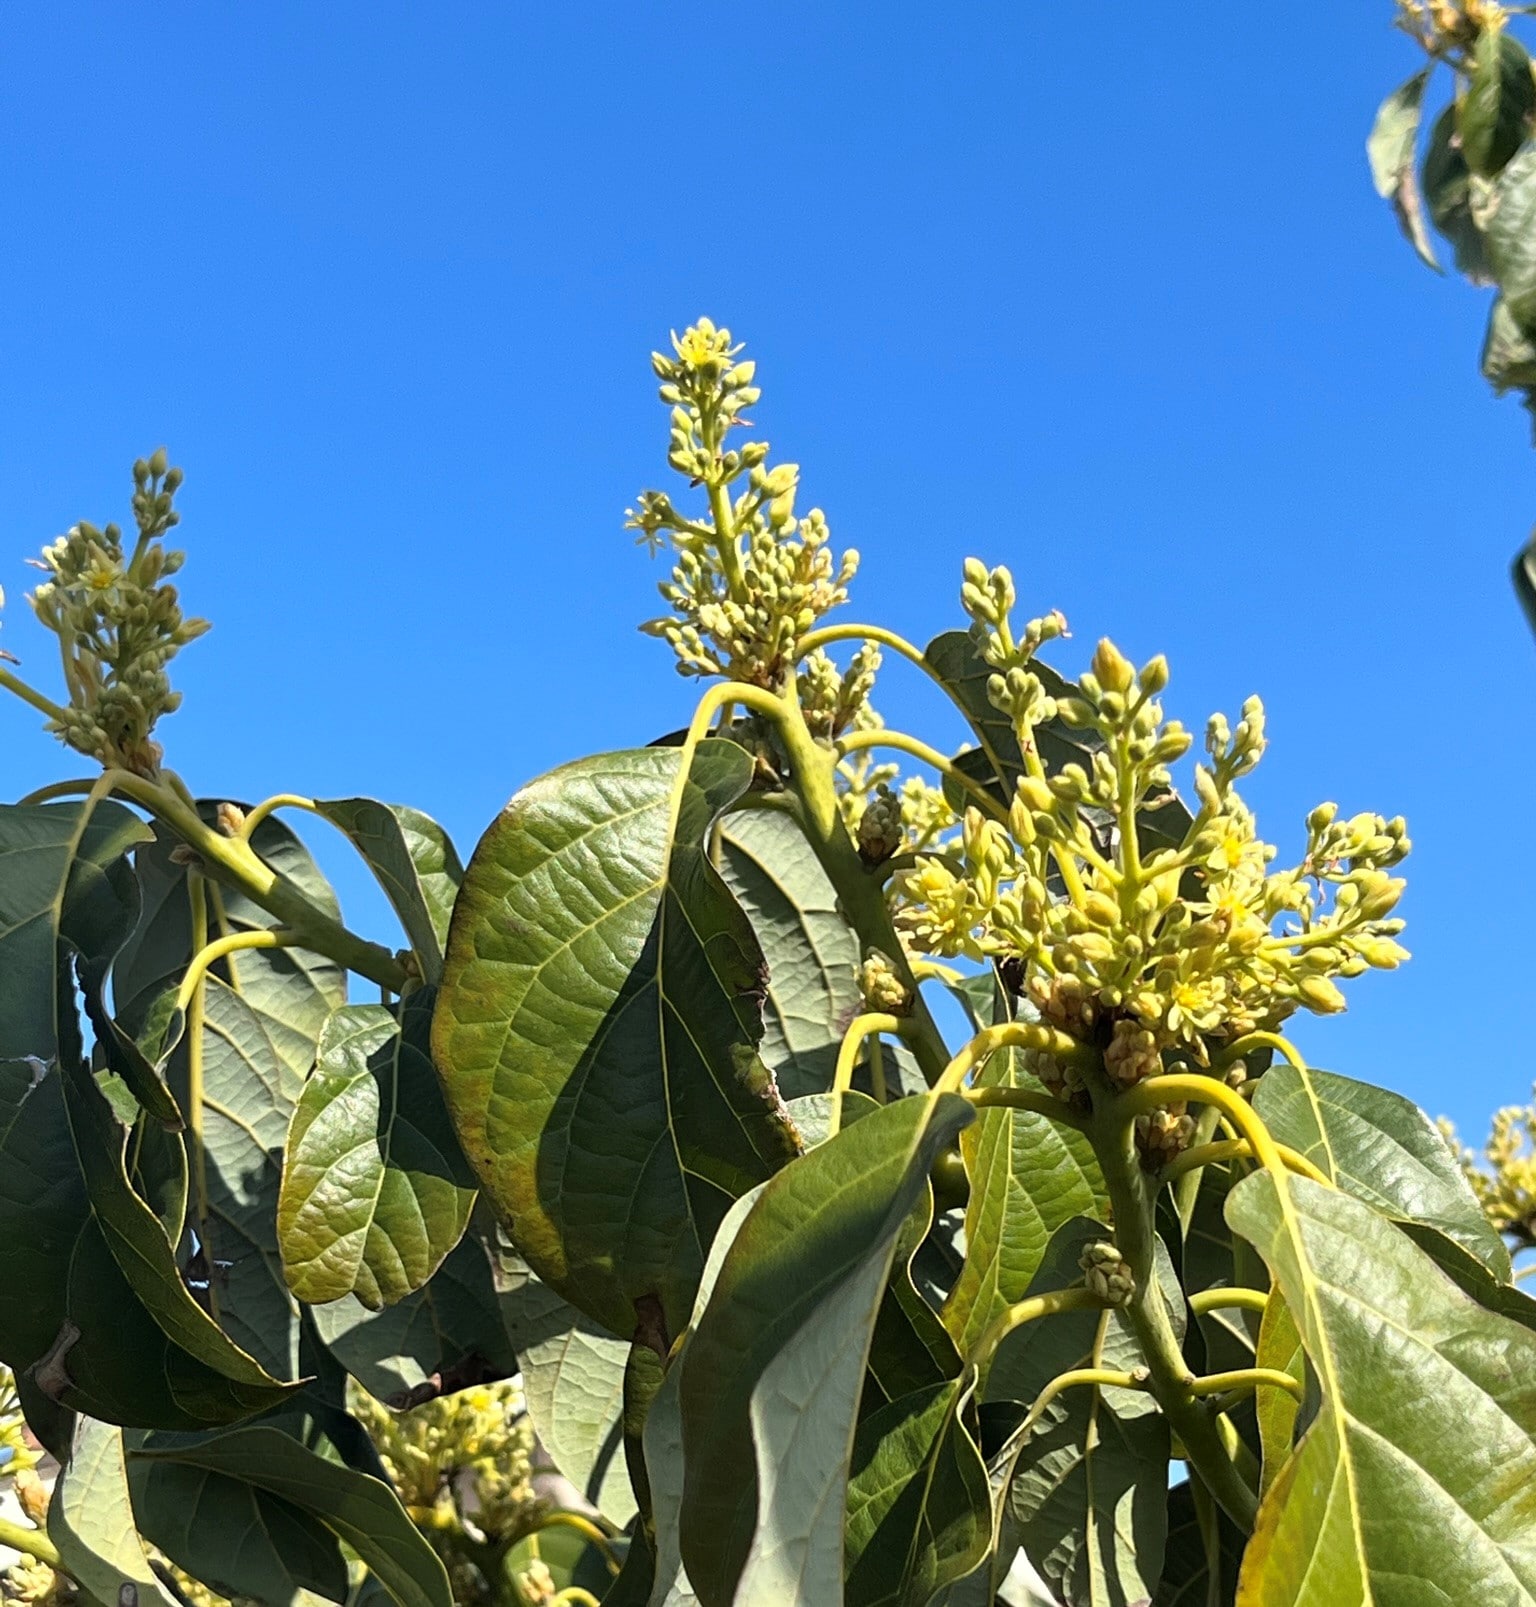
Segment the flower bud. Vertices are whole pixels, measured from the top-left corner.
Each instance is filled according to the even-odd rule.
[[[1126,693],[1132,686],[1135,676],[1134,668],[1107,636],[1099,642],[1092,661],[1092,669],[1101,686],[1108,692]]]
[[[1306,976],[1299,982],[1298,991],[1301,1001],[1310,1009],[1319,1014],[1339,1013],[1346,1008],[1346,1002],[1342,993],[1333,982],[1322,976]]]
[[[1166,658],[1162,655],[1157,655],[1142,667],[1138,675],[1138,680],[1142,693],[1149,695],[1155,695],[1167,686],[1169,678],[1169,668]]]

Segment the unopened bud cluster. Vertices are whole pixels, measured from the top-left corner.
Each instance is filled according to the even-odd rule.
[[[1085,1285],[1093,1294],[1107,1305],[1119,1307],[1128,1305],[1134,1297],[1136,1287],[1134,1274],[1115,1245],[1106,1241],[1090,1243],[1080,1255],[1079,1265],[1084,1274]]]
[[[40,621],[60,638],[69,697],[61,718],[49,725],[69,746],[103,764],[151,777],[158,771],[162,748],[150,737],[158,720],[178,708],[181,696],[171,689],[165,667],[180,648],[208,629],[207,621],[183,617],[175,587],[168,582],[183,564],[184,553],[166,549],[159,538],[179,522],[172,501],[183,477],[160,450],[134,464],[133,512],[139,536],[130,552],[125,552],[122,531],[113,523],[101,529],[83,521],[46,548],[36,565],[50,576],[28,598]]]
[[[819,648],[805,656],[799,667],[797,678],[797,693],[802,713],[813,736],[828,743],[859,723],[869,706],[869,700],[881,662],[881,651],[875,644],[865,644],[854,653],[846,670],[840,670],[826,652]]]
[[[1007,812],[969,809],[952,852],[925,857],[893,881],[898,925],[916,948],[933,954],[1008,961],[1042,1019],[1101,1052],[1108,1081],[1127,1088],[1162,1069],[1165,1055],[1206,1067],[1214,1049],[1257,1029],[1272,1030],[1299,1007],[1325,1015],[1345,1008],[1339,981],[1405,960],[1394,910],[1405,884],[1388,873],[1410,849],[1403,822],[1367,813],[1344,819],[1331,804],[1309,816],[1307,850],[1300,864],[1280,872],[1233,784],[1255,767],[1265,748],[1263,705],[1250,698],[1235,729],[1218,714],[1207,725],[1204,760],[1193,774],[1198,810],[1191,818],[1177,801],[1168,767],[1193,745],[1186,728],[1164,716],[1159,697],[1169,679],[1164,658],[1137,668],[1106,639],[1072,695],[1050,694],[1030,663],[1037,645],[1063,633],[1060,615],[1048,615],[1015,634],[1007,621],[1014,590],[1006,572],[968,563],[963,596],[982,653],[993,667],[989,699],[1009,719],[1024,765]],[[1047,720],[1084,755],[1048,775],[1038,757],[1036,733]],[[1175,1110],[1164,1123],[1143,1123],[1144,1150],[1161,1154],[1186,1142],[1190,1124]],[[1070,1097],[1081,1090],[1080,1072],[1036,1055],[1035,1071],[1047,1085]]]
[[[741,346],[732,344],[729,332],[703,319],[673,340],[674,355],[652,354],[662,400],[672,408],[669,464],[707,494],[708,507],[691,516],[679,510],[665,492],[643,492],[626,521],[654,551],[668,543],[678,555],[671,577],[659,587],[672,612],[641,627],[671,644],[683,675],[720,675],[776,690],[784,683],[798,643],[828,611],[847,600],[846,587],[857,569],[858,554],[851,550],[834,560],[827,521],[819,508],[797,517],[798,466],[791,464],[767,465],[768,443],[727,444],[729,430],[750,423],[742,414],[760,398],[753,362],[739,360]]]
[[[890,957],[878,949],[872,949],[860,967],[857,980],[865,1008],[871,1011],[901,1016],[909,1014],[913,1005],[913,991],[900,974]]]

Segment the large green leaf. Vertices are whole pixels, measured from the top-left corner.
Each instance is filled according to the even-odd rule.
[[[816,1607],[837,1600],[841,1587],[844,1495],[869,1341],[897,1243],[936,1153],[972,1118],[968,1102],[952,1094],[907,1098],[873,1112],[767,1181],[726,1253],[711,1296],[683,1353],[680,1387],[684,1453],[681,1547],[689,1578],[704,1607]]]
[[[1485,26],[1473,50],[1473,68],[1467,92],[1460,102],[1458,122],[1464,156],[1471,169],[1482,176],[1493,178],[1505,167],[1527,136],[1536,106],[1536,82],[1533,78],[1531,59],[1519,41],[1504,28]]]
[[[273,1427],[253,1426],[214,1436],[152,1437],[133,1454],[135,1464],[169,1466],[229,1481],[294,1508],[350,1548],[400,1607],[451,1607],[452,1599],[444,1566],[405,1512],[393,1490],[384,1482],[317,1456]],[[225,1534],[222,1542],[237,1556],[239,1534]],[[259,1498],[254,1504],[258,1512],[268,1505]]]
[[[531,1276],[519,1288],[502,1296],[503,1313],[519,1358],[528,1410],[540,1441],[562,1474],[619,1529],[625,1527],[637,1512],[623,1449],[624,1378],[631,1344],[615,1338]]]
[[[506,1330],[486,1250],[473,1232],[462,1239],[425,1286],[382,1312],[371,1312],[353,1296],[312,1308],[310,1315],[320,1338],[336,1360],[374,1396],[397,1408],[469,1385],[506,1377],[517,1371],[518,1360]]]
[[[223,1596],[282,1607],[307,1607],[316,1599],[347,1602],[349,1589],[347,1566],[334,1534],[301,1507],[242,1480],[178,1461],[129,1455],[128,1474],[135,1518],[142,1535],[185,1571]]]
[[[996,1316],[1026,1295],[1054,1231],[1075,1217],[1096,1215],[1107,1209],[1104,1185],[1090,1145],[1084,1136],[1033,1112],[1000,1107],[981,1110],[975,1123],[962,1135],[961,1146],[971,1190],[965,1218],[966,1257],[943,1311],[944,1322],[963,1352],[970,1348]],[[976,1085],[1040,1090],[1041,1084],[1024,1068],[1021,1056],[1009,1050],[991,1057]]]
[[[1149,1597],[1163,1570],[1170,1440],[1167,1421],[1146,1393],[1110,1387],[1080,1386],[1066,1389],[1048,1404],[1029,1433],[1013,1437],[1004,1460],[1003,1497],[1029,1559],[1067,1607],[1117,1607]],[[1061,1372],[1093,1366],[1129,1371],[1142,1363],[1140,1349],[1122,1314],[1089,1310],[1059,1314],[1015,1330],[999,1347],[986,1387],[988,1397],[1030,1404]],[[1031,1291],[1038,1294],[1081,1282],[1079,1259],[1087,1244],[1110,1237],[1098,1222],[1077,1218],[1054,1234]],[[1159,1240],[1158,1273],[1179,1338],[1183,1338],[1184,1308],[1176,1277]]]
[[[58,1058],[60,1013],[74,1017],[75,1000],[64,996],[56,958],[61,939],[82,954],[114,953],[131,931],[137,914],[132,872],[123,856],[150,835],[142,820],[118,804],[103,801],[90,810],[81,802],[30,806],[0,805],[0,1060],[34,1058],[46,1064]]]
[[[1492,212],[1486,229],[1489,254],[1502,291],[1502,301],[1520,332],[1536,340],[1536,140],[1527,141],[1509,162],[1494,186]]]
[[[639,1313],[672,1336],[687,1319],[708,1243],[731,1201],[793,1156],[797,1142],[772,1079],[754,1050],[761,1032],[762,958],[746,918],[709,862],[704,844],[712,821],[747,789],[753,761],[734,743],[708,739],[683,775],[683,749],[653,748],[582,760],[531,784],[514,798],[477,847],[455,910],[433,1035],[435,1056],[461,1141],[493,1204],[512,1226],[518,1248],[543,1281],[618,1336],[633,1333]]]
[[[434,986],[440,978],[451,913],[464,872],[448,834],[424,813],[405,806],[383,804],[366,797],[319,801],[316,809],[344,831],[364,856],[397,914],[421,966],[424,981]]]
[[[107,1422],[147,1427],[192,1428],[239,1419],[277,1403],[288,1390],[213,1324],[187,1291],[160,1221],[129,1183],[124,1162],[125,1131],[85,1067],[66,1063],[39,1077],[29,1062],[0,1062],[0,1280],[25,1296],[0,1302],[0,1360],[62,1404]]]
[[[1253,1105],[1277,1140],[1303,1153],[1331,1182],[1389,1217],[1421,1221],[1446,1233],[1483,1261],[1495,1275],[1507,1280],[1510,1270],[1509,1253],[1476,1200],[1450,1147],[1431,1120],[1412,1102],[1387,1090],[1331,1073],[1278,1064],[1262,1077]]]
[[[1320,1408],[1297,1451],[1265,1495],[1243,1567],[1239,1598],[1245,1607],[1353,1607],[1361,1603],[1492,1602],[1518,1607],[1536,1601],[1536,1334],[1474,1303],[1391,1223],[1347,1194],[1297,1177],[1279,1183],[1266,1171],[1244,1180],[1228,1199],[1228,1219],[1264,1254],[1291,1310],[1321,1391]]]
[[[1431,131],[1421,173],[1421,190],[1432,221],[1452,245],[1456,268],[1478,285],[1492,283],[1492,275],[1482,231],[1475,218],[1472,205],[1473,177],[1464,157],[1456,125],[1456,107],[1453,102],[1444,108]]]
[[[649,1607],[697,1607],[698,1600],[682,1563],[680,1529],[683,1509],[685,1473],[680,1385],[687,1354],[686,1343],[667,1367],[653,1396],[641,1432],[641,1452],[650,1499],[655,1545],[652,1561]],[[766,1185],[759,1185],[731,1205],[718,1230],[703,1268],[689,1330],[695,1330],[711,1297],[728,1252]]]
[[[302,1300],[318,1305],[353,1293],[371,1310],[396,1302],[424,1285],[462,1235],[474,1200],[473,1180],[450,1127],[428,1047],[433,996],[428,988],[403,1001],[398,1015],[382,1005],[345,1006],[329,1018],[319,1040],[316,1066],[298,1099],[289,1129],[277,1210],[278,1235],[290,1289]]]
[[[992,1539],[990,1488],[984,1461],[963,1419],[968,1391],[958,1379],[933,1386],[882,1407],[861,1423],[854,1442],[846,1502],[846,1601],[849,1607],[926,1607],[935,1591],[960,1579],[979,1564]]]
[[[68,1464],[60,1473],[47,1512],[47,1533],[59,1552],[64,1569],[97,1603],[133,1603],[135,1607],[176,1607],[175,1599],[167,1593],[154,1573],[137,1528],[130,1495],[122,1429],[81,1416],[77,1423]]]
[[[1380,107],[1366,147],[1377,192],[1391,203],[1403,232],[1427,266],[1439,268],[1425,228],[1423,202],[1416,179],[1415,154],[1424,90],[1430,74],[1426,67],[1393,92]]]
[[[786,1100],[824,1090],[830,1086],[843,1031],[862,1007],[856,972],[862,956],[857,938],[837,907],[836,894],[795,821],[781,811],[749,810],[730,815],[718,828],[721,874],[750,919],[769,971],[760,1052]]]

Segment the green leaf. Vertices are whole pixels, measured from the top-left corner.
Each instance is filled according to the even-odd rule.
[[[935,1591],[962,1578],[980,1563],[992,1539],[990,1488],[982,1456],[961,1417],[967,1403],[959,1379],[930,1387],[886,1405],[861,1422],[854,1443],[847,1494],[846,1555],[848,1607],[926,1607]]]
[[[94,1600],[103,1603],[133,1602],[137,1606],[177,1607],[175,1599],[164,1590],[153,1571],[138,1532],[130,1496],[122,1429],[84,1417],[78,1419],[68,1464],[60,1473],[47,1512],[47,1533],[58,1550],[65,1570]]]
[[[838,909],[835,892],[795,821],[782,812],[754,809],[731,814],[719,824],[719,867],[724,880],[749,918],[769,971],[760,1053],[786,1100],[829,1088],[843,1032],[862,1006],[856,975],[862,956],[856,936]]]
[[[293,1111],[277,1208],[277,1229],[289,1286],[301,1300],[318,1305],[353,1293],[371,1310],[395,1303],[424,1285],[463,1234],[474,1199],[473,1179],[454,1139],[430,1057],[431,989],[405,999],[399,1015],[381,1005],[345,1006],[329,1018],[319,1040],[316,1065]]]
[[[1086,1137],[1037,1113],[1001,1107],[979,1110],[977,1120],[960,1138],[971,1189],[965,1220],[966,1258],[943,1310],[943,1320],[962,1352],[968,1351],[996,1316],[1026,1295],[1054,1231],[1071,1219],[1107,1211],[1106,1189]],[[994,1055],[976,1080],[976,1086],[1042,1089],[1016,1052],[1008,1051]]]
[[[1391,202],[1401,229],[1426,265],[1439,269],[1424,223],[1424,206],[1415,171],[1415,154],[1423,94],[1430,74],[1427,68],[1411,77],[1381,104],[1366,146],[1377,193]]]
[[[623,1449],[623,1396],[625,1371],[631,1345],[613,1337],[531,1276],[519,1288],[501,1297],[507,1328],[519,1358],[528,1411],[541,1442],[562,1474],[616,1527],[622,1530],[637,1513]]]
[[[1253,1104],[1278,1141],[1299,1151],[1340,1188],[1389,1217],[1424,1222],[1443,1231],[1481,1259],[1497,1277],[1509,1277],[1509,1253],[1476,1200],[1450,1147],[1431,1120],[1412,1102],[1393,1092],[1331,1073],[1278,1064],[1264,1074]]]
[[[351,1549],[400,1607],[452,1607],[448,1579],[441,1562],[405,1512],[393,1490],[381,1481],[317,1456],[274,1428],[254,1426],[211,1437],[161,1437],[148,1441],[135,1453],[135,1463],[172,1466],[215,1476],[290,1505]],[[224,1544],[233,1552],[232,1535],[224,1536]]]
[[[1262,1450],[1262,1490],[1267,1491],[1291,1454],[1300,1407],[1296,1398],[1281,1388],[1262,1388],[1255,1393],[1257,1424]],[[1254,1359],[1254,1366],[1285,1372],[1305,1386],[1307,1376],[1304,1350],[1294,1317],[1279,1290],[1271,1291],[1260,1325]]]
[[[440,980],[452,908],[465,873],[447,832],[425,814],[405,806],[383,804],[366,797],[318,801],[317,811],[345,831],[368,863],[399,918],[429,986]]]
[[[1508,1281],[1494,1276],[1485,1263],[1436,1228],[1420,1222],[1401,1222],[1397,1225],[1465,1293],[1481,1305],[1536,1331],[1536,1300]]]
[[[194,1198],[190,1226],[199,1234],[200,1253],[193,1255],[190,1236],[182,1248],[188,1276],[205,1294],[225,1330],[276,1376],[299,1376],[299,1311],[286,1283],[277,1241],[276,1211],[284,1147],[295,1103],[314,1064],[319,1034],[333,1011],[345,1003],[345,976],[329,960],[300,949],[243,950],[218,963],[205,982],[203,1118],[207,1196],[202,1212]],[[145,914],[114,969],[120,1022],[151,1042],[168,1014],[167,992],[175,988],[191,957],[191,903],[185,869],[170,859],[174,840],[159,834],[136,855]],[[328,914],[338,913],[334,894],[303,846],[284,824],[268,816],[251,839],[263,858]],[[265,911],[231,890],[207,888],[204,896],[209,935],[271,928],[275,923]],[[181,1102],[187,1098],[187,1043],[178,1040],[169,1052],[168,1079]],[[198,810],[206,821],[216,818],[217,803],[203,800]]]
[[[382,1312],[372,1313],[353,1296],[312,1308],[311,1317],[324,1346],[370,1394],[396,1408],[474,1384],[506,1377],[517,1371],[518,1361],[505,1328],[487,1252],[472,1232],[463,1238],[424,1287]]]
[[[188,1294],[159,1220],[130,1184],[123,1164],[126,1134],[88,1071],[81,1065],[61,1065],[35,1083],[29,1063],[0,1063],[0,1276],[28,1297],[0,1304],[0,1359],[62,1404],[108,1422],[149,1427],[194,1428],[238,1419],[277,1403],[288,1391],[220,1330]]]
[[[1421,171],[1420,188],[1432,222],[1452,245],[1456,267],[1476,285],[1494,283],[1483,234],[1473,209],[1473,176],[1464,158],[1456,125],[1456,107],[1453,102],[1443,109],[1431,132]]]
[[[1515,321],[1504,299],[1500,297],[1492,306],[1481,356],[1481,372],[1499,395],[1513,389],[1530,389],[1536,386],[1536,341],[1526,334]]]
[[[686,1342],[665,1370],[654,1393],[641,1432],[642,1459],[650,1498],[655,1551],[652,1561],[650,1607],[697,1607],[698,1601],[682,1564],[680,1530],[684,1499],[684,1455],[680,1383],[687,1356]],[[716,1285],[725,1258],[765,1185],[759,1185],[735,1202],[725,1216],[711,1246],[701,1278],[689,1330],[696,1329]]]
[[[346,974],[329,959],[300,948],[241,951],[220,962],[212,975],[234,988],[245,1002],[266,1044],[266,1052],[293,1074],[295,1091],[314,1063],[315,1045],[326,1017],[346,1002]],[[185,868],[170,857],[178,839],[156,826],[153,841],[140,847],[134,859],[144,908],[140,922],[119,956],[113,973],[119,1019],[130,1033],[142,1034],[153,1008],[179,981],[191,956],[191,908]],[[254,831],[250,844],[266,863],[326,914],[340,917],[335,894],[298,838],[280,820],[267,816]],[[205,894],[209,935],[271,929],[278,922],[242,894],[229,888],[209,888]],[[214,825],[219,804],[214,800],[198,801],[199,817]]]
[[[579,761],[529,785],[515,797],[476,849],[455,912],[433,1034],[434,1053],[462,1144],[496,1209],[514,1226],[518,1249],[545,1283],[618,1336],[633,1333],[639,1312],[674,1335],[688,1317],[707,1245],[732,1200],[791,1158],[798,1144],[770,1075],[754,1051],[761,1032],[762,959],[750,926],[706,856],[709,825],[748,787],[753,761],[732,742],[707,740],[684,776],[680,748],[649,748]]]
[[[112,802],[99,802],[92,811],[82,803],[0,806],[0,1055],[0,1060],[35,1058],[47,1065],[59,1057],[59,1019],[65,1011],[74,1020],[74,999],[65,995],[56,958],[61,940],[82,954],[113,954],[133,928],[137,913],[132,871],[124,856],[150,832],[134,813]]]
[[[901,1230],[920,1193],[935,1155],[972,1117],[969,1102],[951,1094],[901,1100],[870,1114],[766,1182],[725,1256],[715,1288],[684,1351],[680,1387],[685,1457],[681,1544],[688,1575],[704,1607],[819,1607],[838,1599],[842,1581],[843,1502],[869,1339]]]
[[[334,1534],[302,1508],[243,1481],[189,1464],[130,1455],[127,1469],[135,1517],[142,1535],[186,1572],[225,1597],[295,1607],[306,1607],[318,1598],[342,1603],[348,1599],[348,1568]]]
[[[1229,1607],[1234,1600],[1245,1537],[1208,1497],[1205,1502],[1206,1514],[1202,1520],[1189,1482],[1176,1485],[1169,1493],[1167,1541],[1163,1576],[1153,1600],[1153,1607]],[[1214,1586],[1210,1576],[1210,1554],[1214,1550],[1219,1574]]]
[[[1464,157],[1472,171],[1490,179],[1501,172],[1526,138],[1536,106],[1536,87],[1529,55],[1517,39],[1501,27],[1485,26],[1479,36],[1473,53],[1473,68],[1467,92],[1460,103],[1459,126]]]
[[[1527,141],[1503,170],[1493,188],[1492,206],[1487,228],[1488,251],[1502,292],[1502,301],[1517,328],[1527,337],[1536,340],[1536,140]]]
[[[1432,1580],[1439,1601],[1530,1604],[1536,1595],[1536,1334],[1477,1305],[1388,1221],[1346,1194],[1297,1177],[1278,1184],[1268,1173],[1256,1173],[1234,1189],[1226,1208],[1233,1227],[1261,1250],[1290,1307],[1321,1390],[1321,1406],[1297,1451],[1265,1496],[1244,1562],[1240,1595],[1246,1607],[1287,1607],[1404,1600],[1405,1581]]]
[[[1114,1607],[1148,1598],[1162,1571],[1170,1442],[1167,1421],[1146,1393],[1112,1387],[1076,1386],[1059,1393],[1026,1436],[1014,1435],[1002,1457],[1002,1496],[1030,1561],[1068,1607]],[[1030,1404],[1061,1372],[1093,1366],[1126,1371],[1142,1364],[1140,1348],[1121,1313],[1086,1311],[1060,1313],[1015,1330],[999,1347],[986,1386],[987,1398]],[[1041,1293],[1080,1283],[1079,1257],[1087,1244],[1110,1236],[1100,1223],[1079,1218],[1062,1226],[1053,1237],[1030,1292]],[[1158,1271],[1178,1337],[1183,1339],[1184,1301],[1165,1248],[1158,1240]]]

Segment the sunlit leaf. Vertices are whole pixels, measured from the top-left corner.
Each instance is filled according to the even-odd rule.
[[[837,1598],[842,1579],[843,1505],[866,1350],[898,1238],[937,1151],[971,1119],[970,1105],[955,1095],[908,1098],[871,1113],[767,1182],[725,1255],[714,1290],[683,1352],[681,1390],[685,1482],[681,1532],[682,1558],[703,1607],[818,1607]]]
[[[451,1129],[428,1050],[432,993],[426,989],[404,1000],[398,1013],[379,1005],[344,1006],[327,1020],[317,1047],[317,1064],[297,1101],[289,1130],[276,1216],[288,1285],[299,1298],[316,1305],[353,1293],[372,1310],[395,1302],[424,1286],[462,1235],[474,1198],[473,1180]]]
[[[706,1247],[731,1201],[791,1157],[798,1146],[771,1077],[754,1050],[761,1032],[762,960],[747,920],[707,859],[710,823],[747,788],[752,759],[731,742],[701,743],[687,776],[681,773],[682,749],[659,747],[582,760],[531,784],[516,796],[477,847],[456,908],[433,1036],[434,1052],[461,1141],[494,1206],[513,1226],[518,1249],[545,1283],[618,1336],[630,1336],[642,1318],[676,1334],[688,1317]]]
[[[1326,1607],[1405,1600],[1404,1581],[1431,1580],[1439,1601],[1536,1603],[1536,1333],[1486,1310],[1461,1291],[1394,1224],[1344,1193],[1298,1177],[1279,1183],[1264,1171],[1242,1181],[1227,1202],[1228,1219],[1263,1253],[1289,1306],[1322,1394],[1318,1413],[1295,1453],[1266,1493],[1244,1562],[1238,1600],[1246,1607]]]

